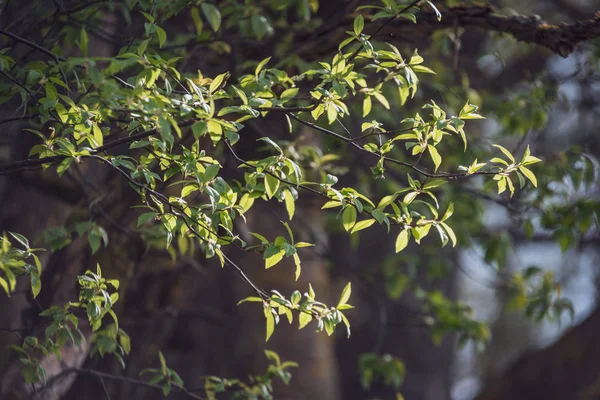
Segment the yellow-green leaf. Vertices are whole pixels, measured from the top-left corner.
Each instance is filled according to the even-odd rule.
[[[370,96],[366,96],[364,100],[363,101],[363,111],[362,116],[365,117],[370,114],[372,107],[372,101]]]
[[[272,56],[269,56],[261,61],[257,66],[255,70],[255,76],[259,76],[258,75],[264,66],[270,61],[271,57]]]
[[[501,150],[510,161],[514,163],[515,161],[514,157],[512,155],[507,149],[500,145],[496,144],[492,145],[495,147],[496,147]]]
[[[440,223],[445,230],[448,236],[452,242],[454,248],[456,246],[457,240],[456,236],[452,228],[445,223],[443,222]]]
[[[92,127],[92,131],[96,146],[98,146],[99,147],[103,145],[103,134],[101,130],[96,123],[93,123]]]
[[[299,257],[298,253],[294,253],[293,256],[296,268],[295,271],[295,280],[297,281],[301,273],[301,261]]]
[[[406,230],[402,230],[399,234],[396,240],[395,245],[395,252],[398,253],[404,249],[408,244],[409,237],[408,235],[408,231]]]
[[[363,220],[358,222],[352,227],[351,232],[352,234],[369,227],[374,224],[376,220],[374,219],[366,219],[368,220]]]
[[[362,14],[359,14],[354,20],[353,29],[354,27],[354,33],[358,36],[362,33],[364,26],[364,18]]]
[[[342,218],[343,225],[345,230],[349,232],[351,228],[355,225],[357,216],[357,212],[355,207],[350,205],[345,208],[345,209],[343,213]]]
[[[313,317],[309,313],[305,312],[300,312],[299,317],[299,329],[302,329],[312,321]]]
[[[432,145],[428,145],[428,149],[433,162],[434,162],[436,172],[442,161],[442,159],[439,153],[436,148]]]
[[[343,306],[343,305],[347,304],[351,294],[351,282],[348,282],[348,283],[343,290],[338,303],[337,307]]]
[[[295,212],[295,202],[291,192],[287,189],[285,189],[284,192],[284,199],[286,210],[288,214],[290,221],[292,220]]]
[[[269,199],[271,199],[279,188],[280,182],[276,177],[270,174],[265,174],[264,180],[265,190],[267,195]]]
[[[274,317],[269,307],[264,307],[264,313],[266,320],[266,341],[268,341],[274,331],[275,322]]]
[[[537,181],[536,177],[533,172],[526,167],[522,165],[520,166],[519,167],[519,171],[530,180],[532,184],[536,187],[537,187]]]
[[[278,248],[274,246],[271,246],[266,250],[264,254],[265,258],[265,269],[268,269],[275,265],[281,261],[285,254],[285,250],[281,248],[281,249]]]
[[[390,105],[386,98],[380,93],[378,92],[373,92],[373,96],[387,109],[389,110],[390,109]]]
[[[230,76],[230,72],[228,72],[220,74],[213,79],[209,87],[209,90],[211,94],[212,94],[222,89],[225,85],[227,80]]]

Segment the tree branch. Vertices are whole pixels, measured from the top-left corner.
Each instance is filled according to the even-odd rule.
[[[421,13],[417,15],[418,27],[408,21],[400,20],[390,28],[400,35],[414,35],[415,30],[419,30],[428,35],[439,29],[453,28],[457,26],[478,28],[483,30],[501,32],[512,36],[517,40],[542,46],[565,58],[574,51],[576,45],[582,42],[600,37],[600,14],[596,14],[590,19],[557,25],[548,24],[538,16],[531,16],[515,15],[505,16],[495,13],[494,9],[490,6],[473,5],[469,6],[458,6],[440,9],[443,18],[438,22],[435,13],[430,9],[423,8]]]
[[[82,375],[89,375],[101,379],[115,380],[125,382],[136,385],[155,389],[162,390],[162,386],[154,384],[138,379],[106,373],[86,368],[69,368],[64,370],[49,380],[45,386],[38,390],[38,394],[48,389],[49,388],[62,378],[70,374],[74,373]],[[173,391],[184,393],[187,397],[194,399],[202,400],[203,398],[197,394],[194,393],[183,387],[179,387],[173,384],[170,389]],[[34,392],[34,399],[36,397]]]
[[[501,15],[492,7],[488,5],[459,5],[451,7],[438,7],[442,17],[439,22],[435,11],[429,6],[424,4],[416,15],[417,24],[407,19],[395,19],[383,29],[377,29],[370,32],[366,29],[365,34],[388,41],[401,41],[405,39],[423,38],[431,36],[435,31],[460,27],[467,28],[472,28],[503,33],[511,36],[517,40],[527,43],[535,44],[548,49],[554,53],[566,57],[572,53],[577,45],[583,42],[600,37],[600,14],[590,15],[590,19],[557,25],[549,24],[536,15],[529,16],[521,15]],[[304,45],[300,44],[295,52],[301,57],[312,59],[335,50],[341,40],[347,37],[345,31],[352,30],[353,16],[349,14],[342,24],[323,32]]]
[[[10,163],[0,164],[0,175],[4,175],[15,172],[25,170],[31,167],[40,166],[46,164],[52,164],[63,160],[71,156],[63,155],[57,155],[35,159],[30,159],[13,162]],[[159,131],[157,127],[149,130],[137,133],[129,136],[114,140],[102,146],[96,148],[90,151],[91,156],[115,147],[119,145],[133,142],[157,134]],[[187,127],[198,121],[195,119],[190,119],[181,122],[178,124],[180,128]]]

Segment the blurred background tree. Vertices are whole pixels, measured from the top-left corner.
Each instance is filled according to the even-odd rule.
[[[335,131],[360,132],[364,109],[373,109],[369,117],[391,128],[413,115],[431,99],[449,114],[457,114],[468,101],[479,107],[486,120],[469,122],[467,152],[458,141],[440,143],[440,152],[448,165],[470,165],[474,158],[485,162],[497,142],[520,158],[527,146],[544,162],[536,168],[537,188],[529,184],[511,196],[497,193],[496,182],[481,179],[455,180],[435,192],[441,204],[455,203],[452,225],[459,245],[441,249],[438,239],[428,238],[396,254],[396,238],[379,225],[350,236],[318,197],[304,194],[296,202],[295,235],[316,245],[302,253],[302,276],[294,282],[294,261],[286,259],[274,270],[265,270],[262,254],[234,253],[230,256],[259,287],[305,291],[309,282],[326,303],[335,302],[349,280],[353,285],[350,340],[341,331],[331,336],[281,323],[266,344],[263,310],[252,305],[235,306],[238,301],[254,292],[229,269],[223,270],[182,239],[167,252],[154,231],[138,226],[138,214],[131,209],[140,199],[122,176],[100,164],[78,163],[60,179],[50,171],[8,171],[0,180],[0,230],[19,232],[52,252],[40,253],[43,291],[33,300],[28,282],[20,281],[11,298],[0,296],[0,392],[3,398],[34,396],[22,383],[22,367],[9,345],[22,343],[22,336],[42,333],[40,311],[76,298],[76,277],[98,262],[105,276],[120,279],[119,322],[132,340],[125,372],[114,358],[88,357],[89,347],[62,347],[62,359],[49,356],[42,361],[50,377],[75,368],[79,371],[40,389],[39,399],[147,399],[164,397],[160,391],[134,383],[142,369],[158,365],[158,350],[191,390],[203,390],[205,376],[239,377],[261,374],[269,364],[263,350],[274,350],[282,359],[298,362],[289,385],[275,384],[275,399],[393,399],[400,393],[407,399],[591,399],[600,397],[599,355],[594,333],[600,331],[600,311],[597,307],[599,234],[597,102],[600,23],[597,1],[492,1],[488,2],[301,0],[137,1],[25,0],[0,2],[1,76],[1,163],[27,159],[39,139],[22,130],[41,126],[24,99],[44,91],[37,62],[55,57],[107,57],[96,61],[106,67],[116,55],[147,47],[169,59],[176,57],[177,70],[201,80],[229,71],[231,83],[270,56],[269,65],[294,77],[331,60],[360,12],[373,24],[364,27],[374,43],[392,42],[406,58],[416,49],[436,75],[422,75],[417,95],[405,102],[392,87],[348,103],[351,113]],[[406,171],[396,167],[378,171],[372,158],[311,127],[294,123],[294,135],[288,133],[288,120],[280,113],[247,121],[235,149],[241,160],[255,159],[264,148],[254,139],[271,136],[304,169],[309,181],[324,182],[329,174],[375,200],[409,186]],[[253,240],[249,232],[285,237],[286,208],[258,202],[236,228],[245,241]],[[237,160],[224,148],[217,149],[223,175],[231,179],[242,179]],[[374,17],[393,4],[410,10],[385,25]],[[94,222],[81,236],[63,229],[84,221]],[[191,393],[172,391],[170,398],[189,398]],[[81,58],[82,75],[94,69]],[[178,189],[164,188],[166,195],[178,196]],[[104,234],[110,238],[110,246],[99,245]],[[81,328],[89,340],[92,330]],[[181,143],[192,143],[189,133]]]

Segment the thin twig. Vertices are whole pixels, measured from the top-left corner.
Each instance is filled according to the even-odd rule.
[[[0,175],[4,175],[9,173],[16,172],[28,167],[39,166],[46,164],[53,164],[61,161],[71,156],[63,155],[57,155],[35,159],[31,159],[8,163],[0,164]],[[91,150],[89,154],[93,155],[98,154],[107,150],[123,144],[134,142],[134,141],[143,139],[156,134],[160,131],[157,127],[149,130],[111,141],[104,145]],[[181,122],[178,124],[180,128],[186,127],[191,125],[198,120],[196,119],[190,119]]]
[[[142,380],[124,376],[119,376],[87,368],[69,368],[62,371],[47,382],[39,392],[44,391],[56,383],[62,378],[70,374],[74,374],[87,375],[102,379],[114,380],[124,382],[131,384],[155,389],[162,390],[162,386],[150,383]],[[183,387],[172,385],[171,388],[172,391],[180,392],[193,399],[204,400],[202,397],[194,393]]]

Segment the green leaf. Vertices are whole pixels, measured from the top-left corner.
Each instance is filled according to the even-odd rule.
[[[443,179],[433,179],[435,180],[428,181],[423,187],[423,189],[428,190],[441,186],[447,183],[448,183],[448,181]]]
[[[138,227],[151,220],[152,219],[157,218],[155,217],[159,214],[155,212],[148,212],[141,214],[138,218],[137,227]]]
[[[204,15],[214,31],[218,31],[221,24],[221,14],[217,7],[209,3],[204,2],[200,4]]]
[[[500,158],[496,157],[493,158],[489,161],[493,163],[498,163],[502,164],[506,166],[510,165],[509,164],[508,162]]]
[[[533,172],[526,167],[522,165],[520,166],[519,167],[519,171],[530,180],[532,184],[536,187],[537,187],[537,181],[536,177]]]
[[[283,151],[280,146],[275,143],[271,138],[267,137],[262,137],[256,140],[264,141],[276,149],[279,153],[283,155]]]
[[[407,205],[411,204],[414,199],[416,198],[419,193],[420,192],[414,191],[412,192],[410,192],[404,197],[402,202],[406,205]]]
[[[372,103],[371,96],[366,96],[363,101],[363,111],[362,116],[365,117],[370,114],[372,107]]]
[[[453,244],[453,247],[455,247],[457,242],[457,239],[455,234],[452,228],[445,223],[444,222],[440,222],[440,224],[445,230]]]
[[[192,7],[190,10],[191,16],[194,23],[194,25],[196,29],[196,33],[198,36],[201,35],[204,27],[204,24],[201,18],[197,7]]]
[[[439,153],[436,148],[432,145],[428,145],[428,149],[433,162],[434,162],[436,172],[442,161],[442,159]]]
[[[446,220],[452,216],[454,211],[454,203],[450,203],[447,210],[445,214],[441,220],[442,222]]]
[[[309,314],[305,312],[300,312],[299,317],[299,329],[303,329],[305,327],[311,322],[313,318],[312,315]]]
[[[171,132],[171,125],[165,117],[161,116],[158,118],[158,122],[159,128],[161,138],[166,142],[170,144],[172,144],[174,140],[174,138]]]
[[[264,253],[265,265],[265,269],[268,269],[275,265],[281,261],[285,254],[285,250],[279,247],[271,245],[266,249]]]
[[[95,142],[95,145],[99,147],[103,145],[103,135],[102,131],[98,125],[94,122],[92,126],[92,131]]]
[[[296,267],[295,272],[295,280],[297,281],[301,273],[301,261],[298,254],[294,252],[293,256],[292,256]]]
[[[295,97],[297,94],[299,90],[299,88],[295,87],[291,88],[290,88],[283,91],[280,96],[280,100],[285,101],[289,100]]]
[[[238,302],[237,304],[238,306],[243,303],[248,302],[263,302],[263,300],[259,297],[253,296],[249,296],[251,297],[247,297],[239,301]]]
[[[523,160],[523,165],[527,165],[537,163],[542,161],[542,160],[534,156],[528,155],[530,156],[525,157],[524,162]]]
[[[505,148],[502,146],[497,144],[493,144],[494,147],[496,147],[501,150],[508,159],[513,163],[515,162],[515,160],[511,153]]]
[[[41,281],[37,273],[31,273],[30,275],[30,279],[32,291],[32,294],[34,299],[37,297],[41,290]]]
[[[395,252],[398,253],[402,251],[408,245],[409,235],[408,231],[406,230],[402,230],[399,234],[396,239],[395,246]]]
[[[375,223],[377,221],[374,219],[366,219],[368,220],[363,220],[356,223],[352,228],[350,233],[352,234],[369,227]]]
[[[297,242],[293,245],[297,248],[314,247],[315,245],[310,243],[304,242]]]
[[[271,308],[265,307],[264,310],[264,314],[266,318],[266,341],[268,341],[274,331],[275,322],[273,314],[270,309]]]
[[[270,174],[266,173],[264,177],[264,180],[265,190],[268,197],[270,199],[274,196],[278,189],[281,181],[274,176]]]
[[[9,234],[23,246],[26,248],[24,249],[29,249],[30,247],[29,243],[26,237],[20,234],[13,232],[9,232]]]
[[[9,287],[7,282],[4,278],[0,277],[0,285],[4,290],[8,297],[10,297],[10,296],[11,290],[10,292]]]
[[[250,20],[252,30],[258,40],[262,40],[266,35],[271,35],[274,31],[272,26],[269,20],[263,15],[251,15]]]
[[[164,375],[162,376],[167,375],[167,370],[166,361],[161,351],[159,351],[158,354],[160,365],[161,373]]]
[[[151,24],[153,24],[155,20],[153,16],[143,11],[141,11],[141,12]]]
[[[197,139],[203,136],[208,132],[207,123],[204,121],[198,121],[200,122],[195,122],[192,126],[192,131],[195,139],[196,138]]]
[[[377,92],[373,92],[373,96],[387,109],[389,110],[390,109],[390,105],[388,101],[381,93]]]
[[[227,72],[220,74],[215,77],[210,84],[209,89],[210,93],[213,94],[218,91],[222,89],[226,83],[227,79],[232,75],[228,72]],[[203,3],[203,5],[205,4],[207,3]]]
[[[337,308],[338,308],[346,304],[347,304],[351,294],[351,282],[348,282],[348,283],[343,290],[338,303]]]
[[[88,36],[86,31],[84,27],[82,27],[80,31],[79,45],[82,52],[85,57],[87,57],[88,51]]]
[[[101,243],[101,237],[99,233],[95,230],[92,230],[88,232],[88,241],[93,254],[94,254],[99,250]]]
[[[353,26],[354,30],[354,33],[358,36],[362,33],[364,26],[364,18],[362,14],[360,14],[356,17],[355,17]]]
[[[343,213],[342,218],[343,225],[345,230],[349,232],[351,228],[355,225],[357,216],[357,211],[355,207],[351,205],[350,205],[345,208]]]
[[[350,324],[348,319],[347,318],[343,313],[340,313],[340,315],[345,326],[346,326],[347,332],[347,338],[350,338],[351,334]]]
[[[295,212],[295,202],[291,192],[290,193],[289,189],[285,189],[283,192],[284,196],[284,200],[287,213],[290,221],[292,220]]]
[[[255,200],[255,199],[251,197],[248,193],[245,193],[241,198],[238,204],[243,208],[243,213],[247,212],[252,206]]]
[[[255,70],[255,75],[257,78],[260,72],[266,64],[270,61],[271,57],[272,56],[269,56],[261,61],[257,66]]]
[[[165,30],[160,27],[156,26],[156,31],[159,43],[159,47],[162,48],[166,40],[167,36]]]

